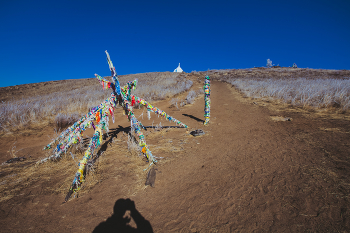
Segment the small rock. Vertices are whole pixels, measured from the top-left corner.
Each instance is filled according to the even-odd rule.
[[[156,172],[156,168],[155,170],[153,166],[148,173],[147,175],[147,179],[145,185],[151,185],[149,186],[153,187],[155,186]]]
[[[198,136],[206,134],[205,133],[203,130],[199,129],[197,130],[192,131],[189,133],[193,136]]]

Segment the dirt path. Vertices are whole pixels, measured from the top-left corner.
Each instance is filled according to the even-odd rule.
[[[187,149],[184,157],[162,167],[162,174],[159,179],[160,184],[154,189],[146,189],[144,193],[140,193],[135,199],[138,204],[157,231],[174,232],[184,229],[184,232],[193,231],[243,232],[264,231],[273,232],[333,231],[348,226],[348,198],[336,198],[336,193],[341,193],[331,179],[341,175],[332,173],[332,167],[327,167],[326,154],[324,149],[327,145],[315,145],[299,137],[304,134],[312,134],[324,125],[332,125],[332,123],[311,121],[295,114],[293,121],[275,122],[270,119],[271,112],[266,109],[238,102],[239,94],[231,92],[224,83],[214,83],[212,87],[212,123],[205,129],[207,135],[198,139]],[[203,105],[199,103],[188,110],[188,114],[201,118],[200,111]],[[349,152],[349,134],[344,134],[343,143],[347,142],[347,147],[339,148]],[[312,169],[321,169],[328,180],[316,173],[312,174]],[[348,170],[349,162],[338,166]],[[347,182],[350,176],[344,176]],[[141,200],[150,200],[151,204]],[[349,194],[345,191],[342,197]]]
[[[276,112],[260,106],[242,102],[239,94],[225,83],[213,81],[212,86],[211,123],[206,127],[196,119],[203,119],[203,100],[199,99],[192,105],[186,106],[180,111],[166,111],[195,129],[202,129],[207,133],[200,137],[187,136],[183,152],[163,154],[166,159],[159,163],[155,186],[130,191],[130,187],[135,183],[135,177],[127,171],[119,170],[118,179],[111,176],[80,197],[63,204],[64,197],[59,193],[42,192],[44,184],[39,183],[35,191],[24,191],[23,196],[1,203],[0,222],[3,232],[92,232],[99,223],[112,216],[114,203],[121,198],[129,198],[135,202],[136,208],[151,225],[154,232],[335,232],[350,231],[349,212],[350,133],[349,122],[339,120],[313,119],[295,112],[291,113]],[[270,117],[279,115],[291,117],[293,121],[275,121]],[[172,133],[170,129],[167,138],[178,137],[182,129],[177,129]],[[150,144],[156,144],[157,140],[150,139]],[[63,182],[53,178],[51,182]]]

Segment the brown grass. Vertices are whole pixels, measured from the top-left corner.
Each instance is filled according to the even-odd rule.
[[[72,80],[56,81],[34,84],[28,84],[10,87],[0,88],[0,125],[0,134],[19,133],[24,129],[39,127],[43,127],[54,124],[59,130],[73,123],[88,112],[90,108],[98,105],[103,101],[110,96],[110,90],[103,90],[97,79],[85,79],[83,80]],[[148,101],[166,99],[190,89],[192,85],[192,81],[186,79],[185,75],[169,72],[155,72],[153,73],[137,74],[120,76],[120,81],[121,85],[125,85],[127,81],[138,79],[137,89],[133,93],[137,96],[145,99]]]
[[[214,80],[218,80],[227,82],[231,84],[253,103],[261,105],[276,105],[291,109],[297,109],[297,111],[307,111],[316,112],[322,114],[337,116],[347,114],[350,110],[350,71],[346,70],[331,70],[313,69],[291,68],[252,68],[250,69],[228,70],[212,70],[205,72],[193,72],[192,75],[200,76],[209,75]]]
[[[67,193],[78,167],[77,163],[83,156],[84,151],[75,150],[73,154],[76,156],[74,160],[69,153],[65,154],[62,159],[58,162],[49,161],[38,165],[36,160],[29,158],[23,162],[0,165],[1,169],[0,176],[0,202],[11,199],[16,196],[27,195],[29,193],[23,193],[24,188],[32,187],[37,189],[37,183],[41,183],[41,193],[54,193],[63,196]],[[108,144],[108,149],[99,158],[88,171],[85,182],[78,194],[83,195],[101,182],[122,179],[125,175],[130,177],[131,182],[127,188],[129,195],[133,196],[140,190],[145,188],[144,184],[146,180],[147,169],[149,164],[144,162],[147,160],[140,155],[138,145],[129,134],[122,134],[112,140],[112,143]],[[185,139],[180,135],[174,139],[162,137],[168,133],[168,129],[161,129],[157,130],[147,131],[147,138],[151,143],[149,144],[154,154],[158,156],[159,163],[164,163],[170,159],[160,158],[162,154],[170,152],[173,153],[178,153],[183,151],[182,145]],[[171,131],[178,131],[183,134],[182,128],[178,130],[174,129]]]

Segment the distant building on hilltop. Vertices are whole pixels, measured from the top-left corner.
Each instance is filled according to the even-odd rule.
[[[175,72],[181,72],[179,73],[183,72],[182,68],[180,66],[180,62],[178,66],[174,71]]]

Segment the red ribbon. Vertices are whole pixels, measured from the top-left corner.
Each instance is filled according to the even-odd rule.
[[[133,95],[132,94],[132,99],[131,106],[134,106],[136,102],[135,100],[135,96]]]

